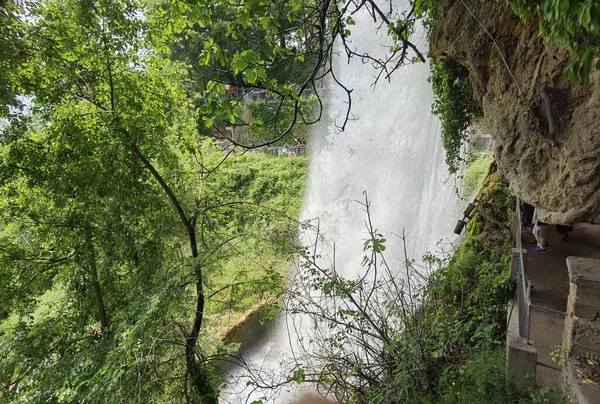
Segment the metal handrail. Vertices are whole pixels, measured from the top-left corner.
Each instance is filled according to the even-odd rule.
[[[531,284],[527,280],[525,276],[525,260],[523,256],[522,233],[522,224],[520,202],[517,197],[516,206],[517,224],[516,228],[515,241],[518,259],[518,271],[517,294],[517,300],[519,319],[519,336],[525,338],[529,341],[530,335],[530,322],[531,300]]]

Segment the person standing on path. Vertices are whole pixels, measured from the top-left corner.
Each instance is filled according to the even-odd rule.
[[[537,212],[537,208],[534,212],[533,220],[534,226],[532,232],[536,239],[537,245],[532,248],[533,253],[539,253],[543,254],[547,252],[546,248],[547,246],[548,224],[539,220]]]

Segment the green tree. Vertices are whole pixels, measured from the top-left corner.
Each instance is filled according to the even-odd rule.
[[[25,39],[35,57],[16,72],[26,95],[32,98],[32,116],[14,115],[3,131],[1,152],[4,216],[8,224],[2,234],[8,246],[2,268],[17,299],[0,303],[14,317],[4,326],[2,343],[10,357],[3,361],[2,384],[9,386],[5,397],[29,397],[35,401],[126,401],[135,397],[150,397],[167,389],[161,379],[169,376],[179,381],[182,395],[213,403],[217,397],[198,345],[204,310],[203,275],[195,227],[200,201],[196,196],[200,180],[191,163],[198,150],[191,102],[181,84],[183,68],[156,54],[147,38],[148,26],[141,7],[129,1],[72,1],[43,2],[31,4]],[[57,312],[27,320],[44,292],[57,294]],[[147,367],[165,361],[165,370],[152,373]],[[194,309],[189,313],[190,290],[185,285],[194,285]],[[187,251],[178,240],[183,233],[189,241]],[[183,346],[183,355],[176,355],[172,346]],[[78,369],[76,378],[68,376],[72,368]],[[178,323],[185,330],[182,342]]]
[[[22,4],[19,2],[8,0],[2,0],[0,3],[0,117],[5,116],[8,111],[8,106],[14,106],[18,105],[18,101],[15,97],[19,91],[19,86],[15,76],[15,72],[19,65],[26,62],[28,58],[28,52],[24,45],[23,36],[24,23],[20,20],[19,15],[23,13]]]

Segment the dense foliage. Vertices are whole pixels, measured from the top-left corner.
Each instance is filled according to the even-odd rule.
[[[60,212],[44,203],[36,193],[21,189],[14,205],[28,210],[17,215],[13,207],[10,211],[14,216],[3,232],[2,307],[11,314],[0,326],[0,379],[7,390],[0,392],[3,401],[28,400],[33,402],[126,401],[171,402],[184,393],[182,352],[176,342],[181,337],[178,327],[190,321],[191,291],[186,287],[193,275],[170,217],[169,206],[156,197],[148,212],[133,183],[115,201],[133,204],[139,221],[129,222],[126,231],[118,231],[123,206],[107,206],[108,211],[96,212],[92,233],[97,272],[95,281],[86,268],[85,239],[78,245],[76,236],[87,229],[59,221]],[[295,243],[296,224],[305,178],[306,160],[299,158],[276,158],[256,153],[227,159],[220,169],[207,178],[203,189],[211,209],[204,217],[217,232],[206,232],[204,262],[207,293],[207,319],[201,349],[207,355],[223,352],[217,337],[258,301],[276,303]],[[102,330],[93,296],[94,281],[101,285],[109,323]],[[205,165],[218,164],[225,154],[209,143],[204,143]],[[214,244],[229,240],[225,246],[217,250]],[[42,244],[54,250],[35,251]],[[69,249],[73,252],[61,257],[61,249]],[[13,237],[28,236],[27,242]],[[39,222],[42,217],[56,223]],[[26,203],[31,197],[36,203]]]
[[[224,1],[216,3],[194,3],[176,0],[153,0],[154,13],[153,18],[166,28],[169,39],[162,33],[154,33],[166,39],[163,44],[173,50],[171,57],[189,63],[193,69],[188,86],[203,94],[198,103],[200,129],[206,134],[227,139],[233,143],[248,148],[256,148],[276,143],[288,135],[297,124],[309,124],[316,119],[300,114],[302,99],[314,94],[320,99],[322,77],[331,75],[335,83],[343,89],[348,102],[346,116],[338,125],[343,129],[350,118],[351,90],[338,80],[333,66],[334,42],[339,42],[348,57],[359,57],[367,60],[379,71],[375,80],[388,77],[398,68],[415,60],[424,61],[424,56],[411,39],[417,17],[411,9],[398,13],[371,0],[360,2],[333,2],[329,0],[302,1],[298,0],[276,1],[253,1],[239,5]],[[291,119],[286,128],[271,139],[257,143],[238,140],[227,128],[260,125],[245,117],[241,105],[246,97],[255,92],[263,92],[276,101],[281,111],[292,110]],[[385,57],[376,57],[357,51],[349,39],[355,22],[352,15],[361,9],[368,13],[385,28],[393,40]],[[321,116],[322,104],[318,103],[317,117]]]
[[[12,1],[0,1],[0,73],[0,109],[0,117],[8,112],[7,107],[17,104],[15,97],[19,92],[19,84],[15,76],[15,71],[21,63],[27,63],[28,56],[23,41],[24,27],[17,15],[20,10]]]
[[[271,140],[277,138],[290,124],[293,119],[294,109],[289,105],[282,105],[275,101],[258,101],[249,103],[248,102],[247,107],[252,115],[253,121],[250,127],[252,134],[262,140]],[[316,95],[308,98],[302,98],[298,104],[299,112],[302,117],[304,122],[314,122],[317,106],[317,102]],[[302,137],[307,138],[310,132],[309,127],[306,123],[295,125],[291,133],[293,137],[298,138]]]
[[[474,120],[479,118],[483,115],[480,106],[474,101],[469,82],[469,73],[467,68],[452,60],[444,59],[431,59],[430,64],[431,71],[429,80],[432,85],[434,100],[432,107],[432,112],[439,117],[442,124],[442,141],[446,154],[446,161],[450,174],[456,174],[459,170],[462,162],[463,148],[468,137],[468,131]],[[423,21],[430,37],[438,21],[438,6],[439,0],[416,0],[416,11]]]
[[[430,304],[425,312],[431,321],[430,326],[436,337],[432,339],[439,348],[439,358],[446,354],[448,349],[459,350],[464,346],[474,348],[490,344],[502,344],[505,330],[506,303],[510,295],[508,275],[510,240],[505,231],[477,216],[469,223],[467,236],[453,256],[448,265],[432,274],[427,289]],[[479,204],[486,213],[504,223],[510,223],[510,214],[514,209],[514,199],[510,194],[506,182],[497,174],[492,174],[478,196]]]
[[[0,153],[0,196],[1,200],[0,299],[0,395],[2,402],[130,402],[215,402],[218,389],[207,358],[221,348],[210,328],[219,326],[219,319],[208,318],[208,328],[203,326],[204,314],[219,311],[219,289],[246,268],[233,272],[229,261],[233,248],[251,250],[260,266],[256,266],[250,280],[237,278],[236,289],[250,298],[248,282],[253,282],[255,301],[261,293],[272,298],[281,288],[280,274],[290,257],[269,247],[292,233],[301,198],[304,165],[299,158],[269,162],[264,157],[244,157],[221,163],[228,153],[200,140],[197,131],[197,96],[186,89],[187,66],[165,56],[165,26],[149,9],[130,1],[84,2],[73,0],[10,4],[11,15],[3,15],[2,40],[21,46],[31,60],[22,64],[17,54],[2,61],[4,85]],[[253,175],[237,183],[226,170],[237,163]],[[253,212],[235,216],[243,204],[253,204]],[[15,32],[8,23],[19,27],[18,36],[9,36]],[[231,308],[244,311],[247,302]],[[261,244],[263,238],[272,238],[271,244]],[[22,97],[12,96],[17,88]]]
[[[488,172],[489,168],[493,161],[493,156],[492,152],[480,152],[472,151],[468,153],[464,174],[464,182],[462,194],[465,198],[469,199],[482,183]]]
[[[465,67],[454,61],[445,59],[431,59],[430,64],[430,80],[434,96],[434,101],[432,105],[432,112],[439,117],[442,124],[442,141],[446,154],[446,161],[450,174],[458,173],[462,161],[463,147],[468,137],[468,130],[475,119],[481,117],[482,113],[481,109],[473,99],[469,82],[469,72]],[[416,12],[422,20],[430,38],[438,21],[438,6],[439,0],[415,0]]]
[[[156,339],[179,338],[172,319],[160,313],[184,313],[190,305],[183,285],[190,276],[187,254],[183,257],[173,248],[181,229],[172,221],[172,207],[135,153],[152,158],[185,204],[192,198],[189,190],[197,181],[191,176],[180,176],[180,182],[170,181],[174,172],[188,172],[190,155],[183,151],[194,124],[186,108],[189,103],[179,84],[178,67],[152,55],[144,57],[135,50],[147,46],[142,36],[145,23],[139,18],[132,18],[140,9],[127,2],[96,3],[93,8],[75,1],[30,3],[30,16],[38,16],[28,24],[24,42],[34,59],[13,71],[30,103],[31,114],[12,113],[4,129],[1,148],[2,222],[2,289],[0,305],[10,316],[2,326],[1,394],[4,401],[56,402],[93,401],[96,396],[112,402],[142,397],[155,401],[149,391],[163,391],[160,380],[165,375],[183,377],[173,358],[180,357],[174,344],[155,344]]]
[[[230,240],[220,254],[221,258],[214,263],[214,268],[208,276],[207,283],[211,291],[219,291],[208,302],[207,311],[208,321],[207,326],[221,335],[250,309],[263,304],[270,305],[271,313],[279,308],[281,294],[285,286],[283,282],[297,248],[298,217],[301,206],[304,187],[306,179],[307,160],[303,158],[278,158],[263,154],[247,153],[241,156],[230,157],[221,165],[218,172],[206,179],[203,191],[212,206],[219,207],[212,210],[208,218],[211,226],[221,234],[221,238]],[[222,157],[222,153],[214,151],[205,159],[216,164]]]

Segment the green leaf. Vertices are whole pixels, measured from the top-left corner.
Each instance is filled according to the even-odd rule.
[[[248,65],[248,64],[243,56],[239,53],[234,53],[232,61],[231,66],[235,74],[237,74],[245,69]]]
[[[586,4],[581,11],[580,16],[580,22],[586,31],[590,31],[591,15],[591,4]]]
[[[331,292],[333,288],[334,282],[333,280],[330,280],[323,285],[323,291],[325,295],[329,295]]]
[[[293,380],[298,384],[300,384],[304,382],[306,377],[305,373],[303,369],[296,369],[293,373]]]
[[[248,83],[251,84],[255,84],[257,81],[258,74],[256,70],[257,69],[249,69],[245,71],[246,75],[246,78]]]
[[[202,52],[199,58],[199,64],[202,65],[206,66],[209,65],[211,57],[211,56],[210,52],[205,51],[203,52]]]
[[[230,109],[226,109],[226,114],[229,122],[232,124],[236,122],[236,116],[235,112]]]

